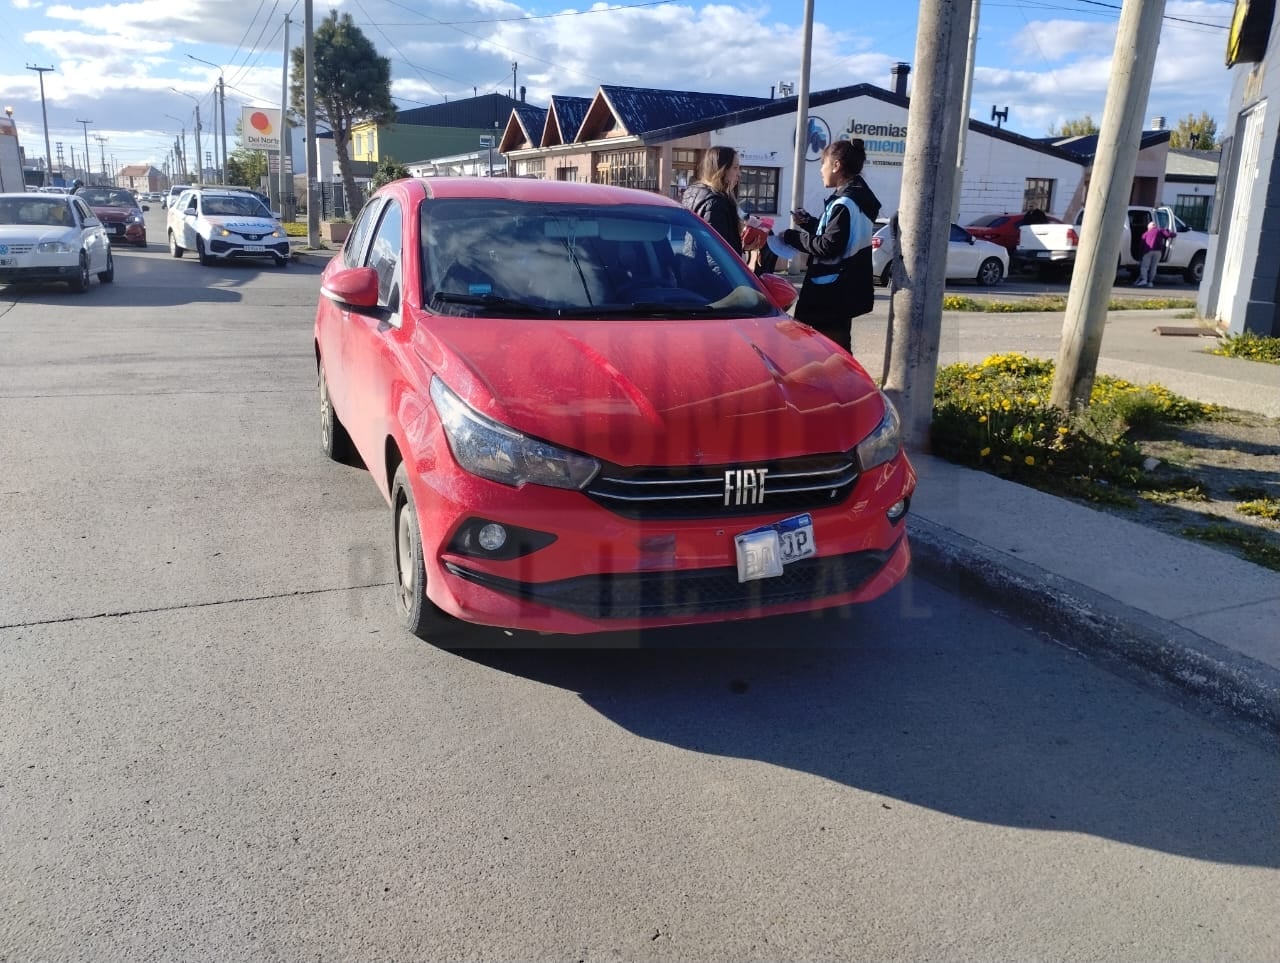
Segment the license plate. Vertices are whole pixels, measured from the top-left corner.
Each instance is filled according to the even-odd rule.
[[[811,514],[806,513],[739,534],[734,538],[739,582],[775,577],[782,574],[785,565],[817,554]]]
[[[115,234],[123,236],[125,233],[125,229],[124,225],[115,225],[113,229]]]
[[[0,267],[8,267],[17,265],[17,258],[0,258]]]
[[[250,244],[245,246],[244,250],[251,253],[264,253],[266,249],[264,245],[254,245]]]

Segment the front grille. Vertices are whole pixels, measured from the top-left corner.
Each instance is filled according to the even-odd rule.
[[[791,603],[811,601],[835,596],[857,589],[879,572],[897,549],[897,544],[885,551],[866,551],[831,557],[806,559],[787,565],[781,577],[738,583],[736,568],[607,574],[580,577],[548,583],[525,583],[474,571],[450,562],[445,566],[453,575],[496,591],[596,620],[675,617],[742,612]]]
[[[639,519],[702,519],[760,514],[793,513],[817,510],[838,504],[849,494],[858,478],[858,467],[849,454],[828,454],[741,465],[624,468],[606,463],[585,493],[603,507],[625,517]],[[726,505],[726,473],[746,469],[768,468],[762,500],[747,499],[747,504],[737,504],[737,490],[731,491]]]

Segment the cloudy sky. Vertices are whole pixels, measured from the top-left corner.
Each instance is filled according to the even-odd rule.
[[[512,61],[530,102],[543,105],[551,94],[589,96],[602,84],[759,94],[798,76],[803,0],[722,3],[673,2],[573,5],[493,0],[313,0],[317,21],[333,8],[350,13],[391,65],[397,106],[407,108],[512,88]],[[43,77],[55,166],[58,142],[83,154],[86,119],[95,169],[104,150],[109,165],[150,162],[159,166],[182,127],[191,135],[197,102],[210,146],[212,91],[219,71],[191,57],[221,66],[227,85],[227,113],[233,123],[242,105],[279,106],[285,17],[292,16],[290,42],[300,43],[303,0],[154,0],[67,2],[0,0],[0,83],[30,157],[44,154],[37,75],[26,66],[53,66]],[[1121,0],[987,0],[981,3],[972,117],[989,122],[993,104],[1009,110],[1006,128],[1035,137],[1086,113],[1101,120]],[[1231,0],[1168,0],[1147,116],[1177,118],[1206,111],[1223,127],[1232,74],[1223,64]],[[915,60],[918,3],[815,0],[812,90],[863,82],[889,86],[891,65]]]

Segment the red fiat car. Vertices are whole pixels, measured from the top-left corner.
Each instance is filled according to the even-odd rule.
[[[655,627],[802,612],[871,600],[901,581],[910,563],[904,520],[917,479],[901,447],[897,413],[860,365],[823,336],[785,315],[795,289],[778,276],[756,277],[707,224],[664,197],[620,188],[522,179],[440,178],[396,181],[377,192],[361,212],[344,248],[324,272],[314,332],[323,450],[341,461],[358,454],[390,506],[397,607],[408,629],[437,640],[463,622],[562,633]]]

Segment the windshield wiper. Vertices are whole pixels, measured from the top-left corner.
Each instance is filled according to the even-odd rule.
[[[540,316],[548,314],[548,310],[542,307],[518,300],[491,294],[477,295],[454,292],[434,292],[429,304],[445,303],[471,305],[488,309],[500,308],[505,310]]]
[[[709,304],[699,304],[643,301],[620,304],[605,303],[596,305],[558,309],[556,313],[563,317],[619,316],[660,317],[696,317],[737,316],[743,314],[742,309],[717,307]]]

